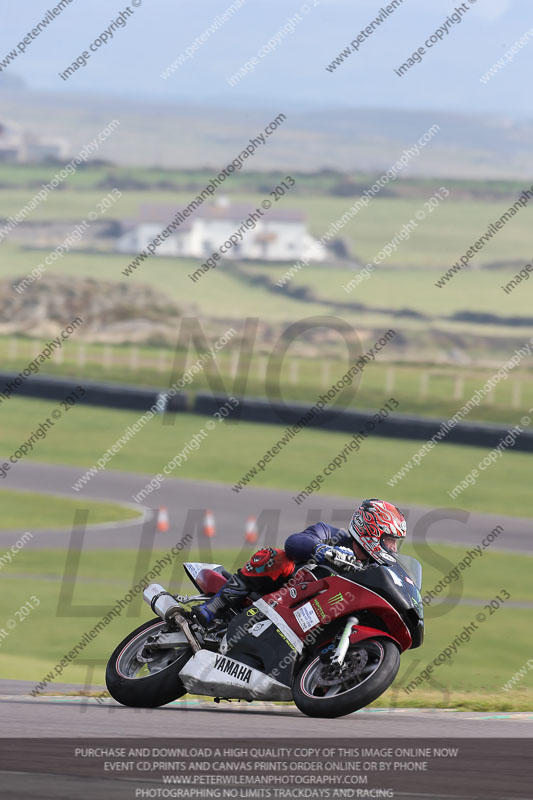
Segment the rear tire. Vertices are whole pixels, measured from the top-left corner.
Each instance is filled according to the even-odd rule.
[[[134,676],[137,664],[139,673],[143,667],[142,663],[135,660],[135,653],[141,649],[149,636],[167,627],[164,620],[158,619],[149,621],[130,633],[116,648],[109,660],[106,671],[106,684],[109,692],[116,701],[126,706],[141,708],[154,708],[167,704],[187,693],[179,678],[179,673],[191,656],[192,652],[185,639],[183,647],[161,651],[157,659],[149,668],[150,674],[140,677]]]
[[[295,704],[305,714],[312,717],[334,718],[349,714],[367,706],[383,694],[395,679],[400,665],[400,654],[398,646],[390,639],[376,638],[361,641],[349,648],[345,663],[349,663],[350,654],[354,662],[363,649],[368,656],[366,670],[374,670],[366,677],[362,674],[362,679],[351,687],[349,679],[334,686],[321,685],[320,680],[324,669],[317,655],[304,664],[296,675],[293,684],[293,696]]]

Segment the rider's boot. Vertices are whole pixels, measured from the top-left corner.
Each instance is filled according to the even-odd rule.
[[[224,612],[230,609],[236,610],[240,610],[243,600],[249,595],[250,590],[241,574],[237,572],[229,578],[224,586],[208,601],[192,608],[190,612],[196,620],[205,628],[209,628],[224,615]]]
[[[270,547],[265,547],[253,554],[244,567],[230,577],[222,589],[208,601],[191,609],[191,615],[205,628],[211,628],[224,614],[225,610],[232,609],[237,611],[241,609],[243,600],[248,596],[254,599],[272,591],[282,585],[295,569],[295,564],[288,558],[283,550]]]

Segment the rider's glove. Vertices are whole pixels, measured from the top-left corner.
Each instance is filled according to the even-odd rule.
[[[317,564],[323,564],[326,559],[327,553],[331,550],[331,546],[323,544],[317,544],[313,551],[313,555],[315,559]]]
[[[353,552],[348,548],[340,546],[334,547],[330,545],[320,544],[315,547],[314,554],[318,564],[328,561],[334,565],[346,569],[358,569],[362,568]]]
[[[345,569],[360,569],[361,566],[352,550],[346,547],[338,546],[331,549],[330,554],[326,557],[334,566],[341,567]]]

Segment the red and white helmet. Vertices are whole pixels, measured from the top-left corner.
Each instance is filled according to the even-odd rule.
[[[392,537],[402,541],[406,536],[406,522],[403,514],[392,504],[378,499],[372,498],[363,501],[359,508],[355,511],[350,522],[348,530],[352,537],[363,549],[370,556],[381,565],[395,560],[381,540],[384,535]]]

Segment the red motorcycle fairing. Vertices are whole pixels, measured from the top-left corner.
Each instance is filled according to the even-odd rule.
[[[309,638],[316,642],[316,635],[334,620],[363,611],[370,612],[383,620],[385,630],[358,625],[349,640],[354,643],[365,639],[385,636],[396,642],[402,652],[410,648],[412,643],[412,638],[408,628],[400,615],[389,602],[373,591],[341,576],[333,575],[318,579],[309,570],[301,570],[290,583],[292,584],[263,597],[263,600],[274,608],[295,634],[303,641]]]
[[[196,577],[196,582],[201,591],[207,594],[215,594],[227,583],[227,578],[222,574],[211,569],[205,568],[200,570]]]
[[[395,637],[388,633],[375,628],[357,625],[355,629],[350,636],[350,644],[355,644],[366,639],[370,639],[378,637],[391,639],[393,641],[401,648],[401,643]],[[402,653],[406,648],[402,648]]]

